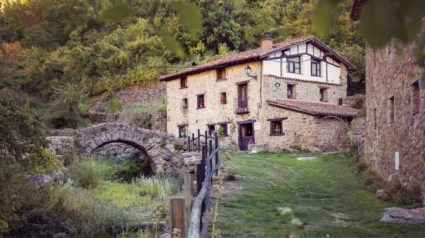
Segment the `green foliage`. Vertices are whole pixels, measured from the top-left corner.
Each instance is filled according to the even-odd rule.
[[[6,232],[10,229],[13,229],[13,226],[22,219],[16,212],[21,207],[24,202],[26,198],[24,192],[23,194],[21,190],[26,189],[25,176],[23,174],[20,165],[11,161],[0,160],[0,235]]]
[[[119,21],[127,18],[130,17],[131,13],[131,11],[128,4],[123,3],[119,3],[115,5],[108,8],[101,12],[99,19],[102,21]]]
[[[114,113],[117,112],[121,110],[121,105],[119,101],[116,97],[112,97],[110,100],[109,105],[108,104],[109,111]]]
[[[174,148],[175,150],[179,150],[183,149],[183,145],[178,144],[174,144]]]
[[[77,186],[84,188],[96,188],[100,183],[103,178],[104,174],[104,166],[97,166],[99,165],[94,158],[75,158],[73,162],[69,167],[69,171],[70,177],[75,182]]]
[[[380,48],[388,44],[395,43],[400,50],[399,42],[405,45],[414,42],[415,46],[413,55],[417,61],[416,64],[425,69],[425,33],[421,32],[422,21],[425,16],[425,1],[419,0],[410,0],[406,1],[396,0],[386,0],[378,1],[366,1],[362,6],[359,17],[360,21],[359,25],[360,31],[366,42],[373,48]],[[347,2],[344,0],[319,0],[315,8],[313,17],[315,29],[323,35],[327,33],[334,25],[334,19],[340,17],[337,13],[338,4]],[[422,77],[425,82],[425,72]]]
[[[361,109],[357,112],[356,117],[361,118],[362,117],[366,117],[366,108],[363,108]]]
[[[52,96],[53,100],[53,104],[51,108],[54,114],[54,118],[62,118],[62,120],[66,121],[66,125],[72,128],[76,128],[80,125],[84,124],[84,117],[88,114],[90,106],[90,101],[87,93],[80,89],[75,85],[68,83],[64,84],[55,88]]]
[[[152,114],[148,114],[150,115],[145,115],[147,116],[143,117],[141,121],[142,121],[143,128],[147,129],[151,129],[152,124],[151,119],[152,121]]]
[[[12,158],[22,164],[26,169],[33,170],[39,165],[50,165],[54,164],[54,158],[51,153],[48,152],[46,148],[48,144],[46,129],[42,123],[41,120],[32,109],[30,109],[28,105],[22,107],[18,107],[13,100],[7,99],[0,97],[0,159],[8,158]]]

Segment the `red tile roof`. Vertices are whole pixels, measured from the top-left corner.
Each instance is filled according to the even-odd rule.
[[[265,100],[270,105],[299,112],[308,114],[316,116],[334,116],[347,118],[351,118],[355,116],[358,110],[350,107],[331,104],[326,103],[312,102],[298,101],[296,100],[287,99],[283,100]]]
[[[159,77],[159,81],[167,81],[179,78],[186,75],[190,75],[207,71],[213,69],[244,63],[250,62],[258,60],[272,52],[279,51],[290,46],[310,41],[316,44],[316,46],[320,48],[326,52],[330,52],[331,56],[346,64],[349,69],[355,69],[355,67],[314,36],[310,34],[310,36],[301,37],[279,43],[273,45],[272,49],[266,50],[259,48],[242,52],[232,55],[216,60],[210,62],[199,66],[188,68],[182,71],[175,73]]]
[[[362,6],[367,0],[354,0],[353,5],[352,4],[350,15],[351,19],[355,21],[358,20],[360,11]]]

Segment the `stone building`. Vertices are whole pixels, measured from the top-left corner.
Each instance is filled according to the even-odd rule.
[[[278,150],[295,146],[316,151],[343,149],[346,136],[346,123],[352,119],[358,110],[342,105],[342,99],[346,96],[347,82],[347,70],[355,69],[352,65],[315,37],[311,36],[302,37],[275,44],[271,40],[270,34],[266,33],[260,48],[239,53],[176,73],[160,77],[160,81],[165,81],[167,86],[167,132],[176,134],[180,137],[186,137],[199,129],[210,132],[218,131],[224,146],[237,145],[240,150],[255,148],[259,150]]]
[[[420,79],[422,69],[414,65],[413,44],[406,46],[401,55],[397,55],[396,48],[389,44],[379,50],[366,46],[366,87],[367,103],[366,132],[362,159],[385,180],[398,182],[410,189],[420,191],[425,203],[425,91]],[[351,18],[357,21],[362,5],[367,0],[355,0],[351,12]]]

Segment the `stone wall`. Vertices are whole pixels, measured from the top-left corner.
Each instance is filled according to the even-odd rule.
[[[165,82],[157,82],[154,84],[152,84],[145,87],[137,86],[130,87],[130,88],[125,90],[121,90],[116,93],[116,96],[122,105],[125,105],[131,103],[138,103],[142,102],[147,104],[158,101],[162,101],[166,99],[166,86]]]
[[[167,132],[178,136],[178,125],[188,124],[187,129],[188,133],[197,133],[198,128],[203,132],[208,129],[206,124],[213,124],[223,122],[234,122],[258,118],[258,104],[260,101],[260,80],[255,80],[251,79],[245,75],[244,70],[246,64],[226,67],[226,80],[216,81],[216,71],[212,70],[187,77],[187,88],[181,88],[179,79],[173,80],[167,82]],[[237,98],[237,82],[248,81],[248,109],[251,113],[239,115],[234,113],[234,99]],[[233,133],[230,137],[223,140],[222,145],[227,147],[233,141],[238,142],[238,133]],[[197,95],[204,94],[205,100],[205,108],[197,109]],[[260,64],[257,62],[248,63],[252,69],[252,74],[260,75]],[[226,91],[227,104],[221,104],[220,99],[220,94]],[[183,100],[186,97],[188,101],[188,108],[183,110]],[[233,124],[228,124],[231,128]],[[229,128],[229,132],[233,129]]]
[[[377,51],[367,46],[366,53],[366,73],[367,107],[365,146],[362,159],[383,178],[387,179],[393,174],[397,174],[402,185],[409,187],[420,186],[422,194],[425,195],[425,92],[425,85],[421,85],[420,78],[422,70],[414,65],[415,60],[412,55],[413,44],[405,48],[402,55],[398,56],[395,48],[390,45]],[[419,84],[419,111],[413,111],[414,96],[412,84]],[[397,172],[395,166],[395,152],[399,152],[400,167]],[[393,120],[391,116],[392,107],[394,112]]]
[[[325,98],[325,102],[333,104],[338,104],[339,99],[346,97],[347,86],[347,82],[346,75],[347,71],[344,64],[340,64],[340,76],[341,84],[337,84],[321,82],[308,81],[304,81],[295,79],[279,77],[271,75],[265,75],[266,80],[265,91],[266,98],[270,100],[283,99],[287,99],[287,85],[295,85],[293,89],[294,96],[294,100],[306,101],[315,102],[320,102],[320,88],[326,89]],[[280,83],[280,87],[276,87],[276,83]]]
[[[252,74],[257,76],[257,80],[251,79],[244,74],[244,68],[246,64],[226,67],[226,80],[216,81],[216,71],[212,70],[194,75],[187,76],[187,88],[181,88],[179,79],[167,81],[167,132],[178,135],[179,125],[187,125],[187,134],[196,133],[199,128],[203,132],[208,129],[207,125],[228,122],[229,136],[221,139],[222,147],[234,147],[234,144],[238,144],[238,127],[237,123],[249,120],[260,123],[261,129],[255,132],[255,148],[263,150],[272,149],[277,146],[284,148],[295,145],[308,149],[324,151],[333,151],[341,149],[340,140],[342,134],[340,125],[335,122],[322,121],[317,118],[306,114],[269,106],[265,101],[269,99],[286,99],[286,83],[297,84],[295,90],[297,95],[296,100],[320,102],[320,87],[327,88],[328,103],[337,104],[339,99],[346,97],[347,78],[345,65],[341,64],[340,76],[341,84],[334,84],[304,81],[275,77],[277,76],[260,75],[261,65],[257,62],[251,62]],[[238,95],[238,82],[247,82],[248,88],[248,114],[235,114],[235,100]],[[286,136],[270,136],[270,123],[267,119],[288,117],[283,124]],[[197,97],[201,93],[205,98],[205,108],[197,109]],[[226,92],[227,104],[221,104],[220,97],[221,92]],[[183,109],[183,99],[188,99],[188,109]],[[324,133],[322,137],[315,136],[317,132]],[[280,83],[282,87],[275,87],[276,82]],[[325,124],[329,128],[323,128]],[[319,141],[323,138],[323,142]]]
[[[348,122],[341,119],[331,118],[318,118],[316,121],[315,142],[315,146],[323,151],[340,151],[346,149],[349,145],[349,141],[347,133],[350,125]]]
[[[343,99],[343,104],[351,107],[361,109],[359,108],[364,108],[366,105],[366,96],[348,96]]]
[[[50,142],[48,149],[54,153],[55,153],[56,157],[60,159],[62,159],[64,156],[73,154],[74,150],[75,150],[74,143],[74,138],[71,136],[50,136],[52,137],[47,137],[47,138]]]
[[[157,111],[138,113],[111,113],[91,112],[89,116],[90,120],[93,124],[105,123],[120,122],[118,123],[132,124],[142,128],[150,129],[155,131],[159,131],[166,132],[167,128],[167,114],[166,110],[161,110]],[[148,128],[148,122],[150,122],[150,128]]]

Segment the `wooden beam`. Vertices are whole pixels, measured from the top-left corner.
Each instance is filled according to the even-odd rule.
[[[173,237],[173,230],[175,229],[179,229],[180,231],[180,237],[186,237],[185,220],[185,199],[183,195],[175,195],[170,198],[170,221],[171,233],[170,231],[171,238]]]

